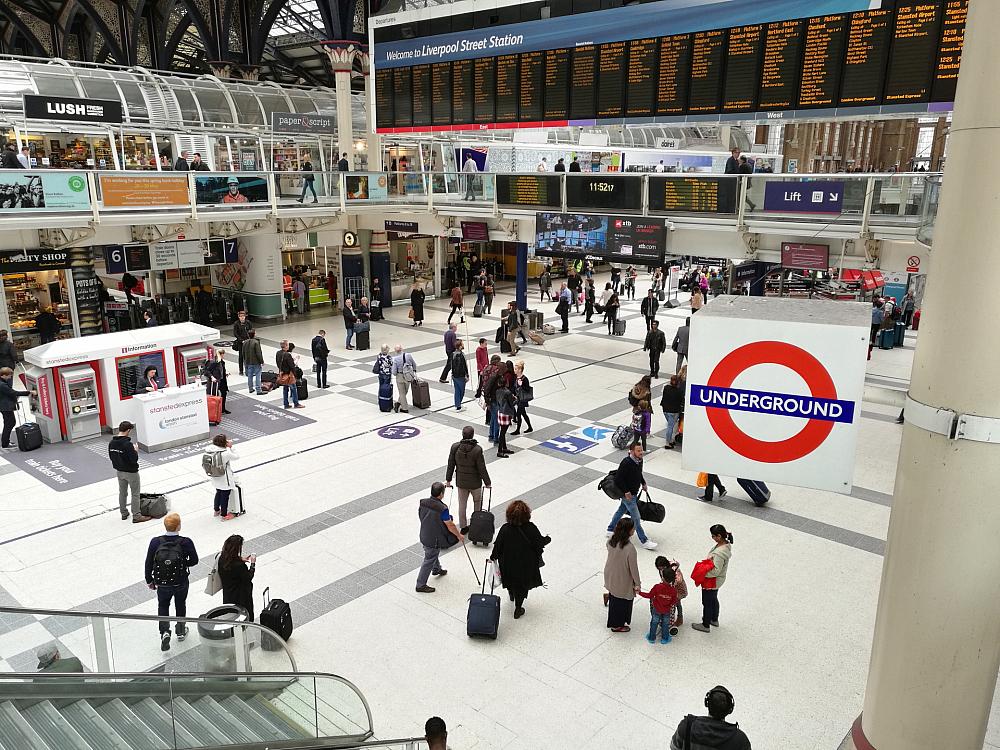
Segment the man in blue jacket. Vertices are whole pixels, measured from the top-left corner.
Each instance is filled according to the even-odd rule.
[[[145,562],[145,580],[149,588],[157,591],[158,615],[164,618],[169,616],[170,601],[174,601],[177,618],[186,618],[186,601],[189,589],[189,568],[197,564],[199,559],[192,540],[179,534],[181,523],[180,514],[170,513],[164,517],[165,534],[150,540]],[[171,638],[169,620],[164,619],[159,622],[161,651],[169,651]],[[188,628],[184,622],[177,622],[174,627],[179,642],[185,640]]]

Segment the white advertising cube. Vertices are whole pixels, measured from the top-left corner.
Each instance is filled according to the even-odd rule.
[[[136,421],[137,442],[144,451],[153,452],[191,443],[209,438],[207,395],[204,385],[196,383],[179,386],[168,387],[153,392],[132,396],[139,405]]]
[[[682,466],[686,469],[766,482],[847,493],[851,490],[870,333],[871,307],[869,303],[739,296],[718,297],[691,317]]]

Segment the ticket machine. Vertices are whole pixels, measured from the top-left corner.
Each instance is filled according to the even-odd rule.
[[[101,422],[96,373],[90,366],[61,369],[58,374],[60,391],[66,411],[66,422],[67,440],[72,443],[101,435]]]
[[[49,443],[60,442],[62,438],[59,423],[55,385],[51,369],[45,369],[30,365],[26,369],[24,380],[26,390],[35,394],[29,397],[29,406],[40,429],[44,441]]]
[[[177,385],[183,385],[201,382],[201,373],[211,354],[211,348],[202,343],[175,347],[174,351],[176,360]]]

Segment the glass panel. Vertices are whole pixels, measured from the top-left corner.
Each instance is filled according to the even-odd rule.
[[[195,100],[185,80],[173,77],[164,77],[164,79],[176,97],[181,110],[183,120],[186,125],[200,125],[201,121]]]
[[[233,117],[228,102],[220,89],[202,84],[194,88],[196,96],[201,106],[206,125],[213,124],[232,124]]]
[[[241,84],[237,84],[229,87],[239,114],[239,123],[249,125],[258,125],[263,124],[263,118],[260,107],[254,94],[248,86]]]
[[[29,77],[26,73],[12,69],[0,70],[0,110],[10,112],[22,113],[21,93],[33,93],[34,90]]]
[[[284,97],[279,94],[269,91],[269,87],[262,87],[257,87],[256,94],[260,100],[269,118],[271,112],[285,113],[289,112],[289,107],[287,102]]]
[[[102,99],[109,100],[120,101],[121,97],[117,88],[109,75],[98,71],[94,71],[87,77],[80,79],[83,85],[88,98]]]
[[[296,112],[299,113],[313,113],[317,112],[317,107],[314,101],[304,92],[296,90],[288,90],[287,93],[292,101]]]
[[[130,134],[126,133],[124,137],[124,159],[123,168],[127,170],[156,170],[157,152],[156,143],[146,134]],[[119,154],[122,153],[120,140],[116,137],[116,144],[119,148]]]
[[[371,731],[370,718],[367,707],[357,692],[347,683],[335,679],[319,676],[315,681],[317,725],[319,736],[355,736],[362,737]]]
[[[43,71],[35,71],[34,78],[37,85],[39,94],[55,96],[62,96],[78,98],[79,92],[72,77],[68,73],[64,74],[57,74],[53,71],[46,69]]]
[[[123,77],[119,77],[118,81],[126,101],[130,122],[148,122],[149,118],[148,110],[144,99],[138,85],[130,80],[128,80]]]

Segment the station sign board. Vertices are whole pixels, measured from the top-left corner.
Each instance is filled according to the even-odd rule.
[[[123,123],[123,111],[121,102],[116,100],[86,99],[69,97],[27,94],[23,94],[23,104],[25,120],[48,120],[99,123],[118,124]]]

